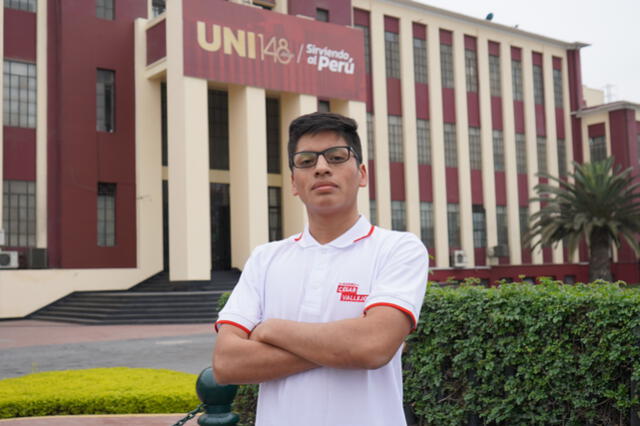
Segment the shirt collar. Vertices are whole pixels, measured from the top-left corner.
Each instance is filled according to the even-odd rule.
[[[360,215],[360,216],[356,223],[342,235],[325,245],[330,247],[341,248],[347,247],[371,236],[375,228],[364,216]],[[295,237],[294,236],[294,241],[300,244],[302,247],[321,246],[309,232],[308,223],[303,232]]]

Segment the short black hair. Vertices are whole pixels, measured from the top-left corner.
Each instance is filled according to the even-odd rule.
[[[297,144],[300,138],[306,135],[315,135],[324,132],[332,132],[343,138],[354,151],[356,160],[359,165],[362,161],[362,149],[360,139],[357,130],[358,125],[355,120],[336,113],[324,112],[316,112],[303,115],[292,121],[289,127],[289,138],[288,145],[289,167],[293,170],[293,156],[296,152]]]

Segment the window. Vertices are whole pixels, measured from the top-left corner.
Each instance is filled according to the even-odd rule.
[[[478,92],[478,75],[477,54],[475,50],[465,49],[465,72],[466,80],[467,92]]]
[[[476,127],[469,127],[469,147],[470,165],[471,169],[482,170],[482,156],[481,137],[480,128]]]
[[[96,16],[99,18],[109,20],[114,20],[114,0],[96,0]]]
[[[161,82],[161,140],[162,162],[163,167],[168,165],[168,135],[167,112],[167,87],[165,82]],[[209,132],[211,132],[211,120],[209,120]],[[210,137],[210,154],[211,152],[211,135]]]
[[[112,132],[115,130],[115,72],[110,70],[97,69],[96,94],[96,103],[97,131]]]
[[[413,38],[414,69],[414,78],[416,83],[421,83],[428,84],[427,63],[427,44],[425,40],[418,38]]]
[[[400,62],[399,39],[399,35],[396,33],[385,31],[385,56],[386,74],[387,78],[400,78]]]
[[[443,88],[454,88],[454,74],[453,63],[452,46],[450,45],[441,43],[440,46],[441,77],[441,83]]]
[[[516,60],[512,59],[512,81],[513,101],[523,101],[523,91],[522,68],[522,63],[520,60]]]
[[[166,0],[152,0],[152,11],[153,17],[159,16],[161,14],[165,12],[166,8]]]
[[[8,180],[3,181],[3,228],[6,233],[6,245],[10,247],[27,247],[36,245],[36,207],[35,182],[28,181]]]
[[[460,243],[460,223],[459,204],[447,204],[448,235],[449,247],[452,248],[459,248],[461,244]]]
[[[98,246],[105,247],[111,247],[116,245],[115,226],[115,213],[116,209],[115,205],[116,197],[116,184],[110,183],[98,183],[97,210],[97,240]]]
[[[521,133],[516,133],[515,137],[516,147],[516,155],[517,169],[517,173],[526,174],[528,170],[527,165],[527,152],[525,135]]]
[[[228,93],[224,91],[214,90],[208,90],[209,150],[210,155],[209,164],[210,169],[229,170],[229,144]]]
[[[278,99],[272,98],[266,98],[266,115],[267,137],[267,172],[277,174],[281,172],[281,163],[280,152],[281,148],[280,139],[280,103]]]
[[[3,83],[3,124],[6,126],[30,128],[36,128],[36,68],[35,64],[28,63],[10,60],[4,60]]]
[[[406,222],[405,201],[391,201],[392,225],[392,230],[405,231],[406,229]]]
[[[366,116],[367,124],[367,151],[369,160],[375,160],[375,138],[374,119],[373,114],[367,112]]]
[[[557,142],[558,169],[559,177],[567,177],[567,166],[566,161],[567,163],[566,152],[566,144],[564,139],[558,139]]]
[[[394,116],[390,115],[388,118],[388,128],[389,150],[389,158],[391,162],[403,162],[404,158],[403,149],[403,137],[402,116]]]
[[[548,173],[547,162],[547,146],[545,137],[537,137],[537,145],[538,167],[538,173]]]
[[[430,249],[434,247],[434,232],[433,209],[433,204],[430,202],[420,202],[420,212],[421,234],[421,239],[423,243],[426,247]]]
[[[521,240],[523,245],[523,248],[528,246],[524,244],[529,227],[529,214],[527,206],[519,206],[519,220]]]
[[[320,112],[330,112],[330,102],[325,100],[318,100],[317,105],[317,111]]]
[[[482,205],[472,205],[473,236],[474,248],[483,248],[487,246],[486,239],[486,221],[485,210]]]
[[[5,0],[4,5],[5,7],[13,9],[26,11],[31,12],[36,12],[36,0]]]
[[[499,56],[491,55],[489,57],[490,87],[490,92],[491,96],[500,97],[501,95],[501,79],[500,58]]]
[[[376,200],[370,200],[370,222],[373,224],[377,224],[377,207]]]
[[[508,245],[508,223],[507,210],[506,206],[496,206],[497,235],[498,246],[499,245],[507,247]]]
[[[563,108],[564,102],[562,83],[562,71],[559,69],[553,69],[554,95],[555,108]]]
[[[323,22],[329,22],[329,12],[327,9],[317,8],[316,9],[316,20]]]
[[[593,162],[599,161],[605,159],[607,155],[605,136],[599,136],[589,139],[590,156],[590,161]]]
[[[276,241],[282,239],[282,212],[281,191],[281,187],[268,187],[269,231],[269,241]]]
[[[457,155],[457,140],[455,124],[448,123],[444,123],[444,137],[445,159],[445,166],[450,167],[457,167],[458,162]]]
[[[543,74],[542,67],[538,65],[533,65],[533,76],[534,96],[534,100],[535,104],[540,105],[544,105],[544,91]]]
[[[430,125],[428,120],[418,119],[416,120],[417,130],[417,144],[418,164],[431,164],[431,153],[430,130]]]
[[[365,64],[365,68],[368,73],[372,72],[371,71],[371,63],[370,40],[370,31],[369,27],[360,25],[353,26],[362,30],[364,35],[364,42]]]
[[[493,130],[492,134],[493,146],[494,168],[495,171],[505,171],[505,160],[504,145],[503,132],[500,130]]]

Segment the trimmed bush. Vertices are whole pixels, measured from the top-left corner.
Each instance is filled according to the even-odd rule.
[[[119,368],[105,368],[46,372],[31,374],[20,377],[0,380],[0,418],[60,415],[95,414],[162,413],[179,413],[191,411],[200,404],[195,392],[196,375],[168,370],[117,367]]]
[[[521,424],[608,425],[629,424],[630,409],[638,410],[640,386],[632,393],[631,381],[640,382],[640,292],[605,283],[570,285],[546,280],[540,285],[517,283],[488,289],[468,286],[457,288],[430,287],[425,298],[418,329],[409,339],[409,350],[405,357],[405,401],[412,406],[423,425],[462,425],[475,416],[487,424]]]

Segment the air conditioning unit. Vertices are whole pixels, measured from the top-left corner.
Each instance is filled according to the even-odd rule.
[[[13,269],[18,268],[19,264],[18,260],[19,258],[17,251],[0,251],[0,269]]]
[[[497,245],[489,248],[488,251],[487,255],[490,257],[505,257],[509,256],[508,246],[503,244],[504,245]]]
[[[467,258],[463,250],[454,250],[453,254],[452,255],[451,263],[453,267],[458,268],[465,267],[467,264]]]

